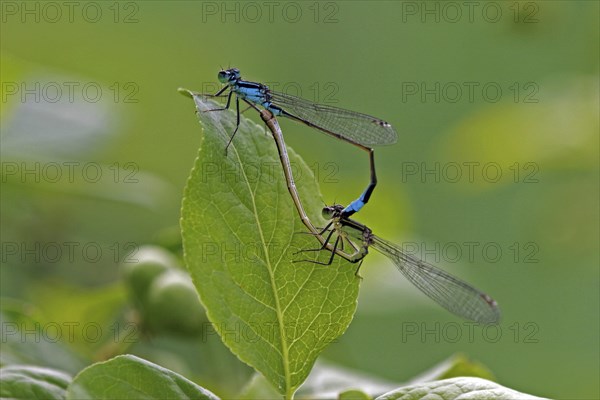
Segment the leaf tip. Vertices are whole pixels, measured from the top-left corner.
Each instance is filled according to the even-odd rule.
[[[186,97],[192,98],[193,100],[194,96],[194,92],[191,91],[185,88],[179,87],[177,90],[179,93]]]

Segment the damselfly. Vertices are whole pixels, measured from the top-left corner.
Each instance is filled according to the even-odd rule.
[[[225,107],[209,110],[210,111],[220,111],[229,109],[233,94],[235,94],[237,121],[236,127],[226,147],[231,143],[239,127],[240,119],[239,99],[241,99],[252,106],[259,105],[270,111],[275,116],[283,116],[302,123],[355,146],[369,153],[370,169],[370,182],[367,188],[360,197],[349,204],[343,211],[343,216],[348,217],[361,209],[368,201],[377,183],[374,159],[374,151],[370,146],[392,144],[397,141],[397,134],[390,124],[380,119],[364,114],[316,103],[294,96],[270,90],[267,86],[260,83],[242,80],[239,69],[233,68],[218,72],[218,80],[226,86],[210,97],[228,97]],[[222,94],[228,90],[228,94]]]
[[[329,243],[333,234],[337,234],[329,263],[331,263],[335,254],[339,255],[354,263],[361,263],[368,252],[369,248],[373,248],[390,259],[407,279],[425,294],[447,310],[461,317],[480,323],[497,323],[500,318],[500,311],[496,302],[489,296],[463,281],[451,275],[432,265],[404,252],[400,247],[373,234],[370,228],[360,223],[342,215],[343,207],[338,205],[323,208],[323,216],[330,219],[329,223],[318,235],[324,234],[329,231],[325,241]],[[347,257],[336,251],[349,245],[350,251]]]

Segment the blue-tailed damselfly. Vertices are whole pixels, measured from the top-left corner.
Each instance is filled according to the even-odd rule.
[[[239,100],[241,99],[252,106],[259,105],[270,111],[275,116],[281,115],[321,131],[329,135],[352,144],[369,153],[370,167],[370,182],[366,190],[343,210],[343,216],[348,217],[361,209],[368,201],[377,183],[374,159],[374,151],[370,146],[392,144],[397,141],[397,135],[391,124],[372,116],[331,106],[319,104],[294,96],[270,90],[267,86],[260,83],[242,80],[239,68],[221,70],[218,74],[218,80],[226,86],[210,97],[220,97],[227,96],[227,101],[224,107],[208,111],[221,111],[229,108],[233,94],[235,94],[237,121],[236,127],[226,147],[227,148],[233,139],[239,126],[240,118]],[[229,89],[228,94],[222,94]]]

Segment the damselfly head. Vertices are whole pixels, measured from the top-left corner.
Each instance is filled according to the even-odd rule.
[[[331,206],[327,206],[322,209],[322,214],[323,218],[327,219],[331,219],[335,218],[340,217],[341,213],[344,208],[341,204],[335,204]]]
[[[230,68],[232,69],[222,70],[218,73],[218,79],[221,83],[225,84],[236,81],[236,80],[240,79],[240,73],[239,69],[235,68]]]

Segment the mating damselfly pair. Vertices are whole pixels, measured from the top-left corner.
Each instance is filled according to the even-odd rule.
[[[481,323],[498,323],[500,313],[497,304],[492,298],[463,281],[425,262],[402,251],[401,247],[377,237],[367,226],[349,218],[367,203],[377,183],[374,161],[374,152],[371,146],[396,143],[397,134],[390,124],[380,119],[364,114],[314,103],[298,97],[272,91],[263,84],[242,80],[240,71],[234,68],[220,71],[217,78],[225,86],[214,95],[199,94],[180,89],[184,94],[202,97],[228,97],[224,107],[203,110],[203,112],[228,110],[235,94],[236,116],[236,126],[225,148],[231,144],[240,124],[240,99],[259,112],[275,139],[288,189],[303,223],[321,244],[320,248],[305,251],[326,250],[331,252],[330,263],[336,255],[354,263],[361,263],[371,247],[390,258],[405,277],[424,293],[446,309],[460,316]],[[322,229],[317,229],[306,215],[295,186],[284,140],[276,116],[283,116],[302,123],[355,146],[369,153],[371,179],[367,188],[360,197],[346,206],[336,205],[323,208],[323,214],[330,222]]]

